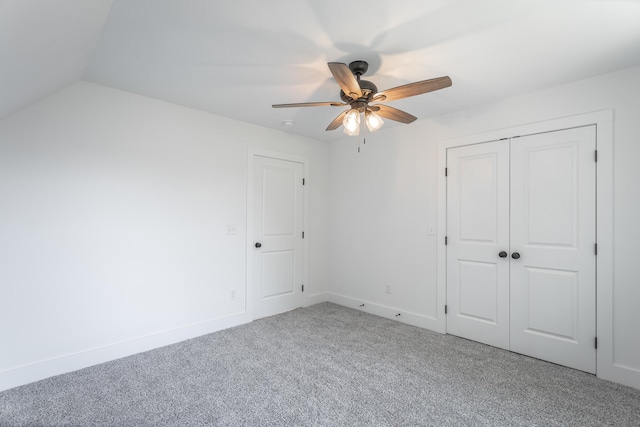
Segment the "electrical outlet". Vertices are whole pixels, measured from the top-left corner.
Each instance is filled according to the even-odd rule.
[[[235,301],[237,298],[236,290],[234,289],[230,291],[230,299],[231,301]]]
[[[387,294],[391,294],[391,284],[387,283],[385,286],[385,291]]]

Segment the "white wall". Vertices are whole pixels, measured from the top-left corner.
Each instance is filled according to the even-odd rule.
[[[330,281],[333,301],[349,305],[366,303],[366,309],[374,313],[393,317],[401,311],[401,320],[424,327],[430,327],[429,318],[434,316],[436,308],[435,294],[436,278],[435,274],[436,248],[435,236],[428,236],[428,226],[436,223],[436,177],[434,172],[437,145],[425,142],[425,136],[414,127],[401,128],[396,127],[367,136],[367,141],[358,154],[356,138],[351,138],[331,144],[330,206],[331,270]],[[391,288],[391,294],[386,293],[387,283]],[[352,302],[339,297],[353,298]]]
[[[247,179],[248,147],[260,147],[309,157],[310,224],[306,228],[309,241],[309,279],[304,293],[322,301],[327,281],[327,176],[328,144],[255,126],[81,81],[0,121],[0,390],[38,379],[249,321],[251,313],[245,313],[246,269]],[[237,224],[238,235],[226,235],[226,224]],[[230,301],[230,290],[237,290],[237,301]]]
[[[613,324],[611,353],[615,364],[627,377],[617,380],[640,388],[640,336],[637,331],[640,320],[640,273],[637,267],[637,243],[640,239],[640,191],[638,185],[640,181],[640,96],[640,67],[626,70],[440,117],[382,130],[368,138],[359,156],[355,151],[355,138],[348,138],[331,144],[330,211],[331,250],[330,300],[354,307],[366,303],[363,309],[418,325],[435,328],[437,285],[437,237],[428,235],[428,225],[437,221],[437,173],[437,144],[442,140],[607,109],[614,109],[613,208]],[[391,282],[393,292],[386,295],[384,285]]]

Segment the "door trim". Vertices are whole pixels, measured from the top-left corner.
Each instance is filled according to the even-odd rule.
[[[446,152],[448,148],[476,144],[525,135],[548,132],[590,125],[596,125],[596,147],[598,151],[598,158],[596,182],[596,206],[598,255],[596,259],[596,297],[598,348],[596,359],[597,377],[636,387],[640,372],[631,375],[630,369],[615,363],[613,339],[613,116],[613,110],[604,110],[536,123],[527,124],[460,137],[443,140],[438,143],[437,172],[438,203],[437,214],[437,318],[435,323],[439,332],[446,333],[446,317],[443,312],[446,301],[446,248],[444,242],[446,231],[446,178],[443,171],[446,166]]]
[[[278,151],[252,147],[248,147],[247,178],[247,182],[246,239],[246,260],[245,305],[245,309],[251,320],[255,320],[253,305],[253,301],[254,291],[253,286],[254,226],[253,216],[254,212],[254,160],[256,156],[272,158],[280,160],[297,162],[303,164],[304,171],[303,173],[306,181],[303,187],[303,229],[305,229],[305,237],[303,240],[303,283],[305,286],[302,296],[302,306],[305,307],[309,305],[307,295],[310,295],[309,278],[309,230],[307,230],[309,223],[309,190],[310,162],[307,157],[297,155]]]

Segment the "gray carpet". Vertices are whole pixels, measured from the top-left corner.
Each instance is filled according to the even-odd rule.
[[[640,391],[596,378],[591,375],[451,336],[443,335],[327,303],[256,321],[252,323],[13,389],[0,393],[0,426],[197,426],[206,425],[235,426],[416,426],[429,425],[500,426],[533,425],[542,426],[593,425],[640,426]]]

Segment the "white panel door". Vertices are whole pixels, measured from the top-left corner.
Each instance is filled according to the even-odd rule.
[[[303,229],[303,190],[302,183],[304,168],[302,163],[260,156],[254,156],[254,217],[253,296],[253,315],[255,319],[272,315],[300,307],[302,303],[303,249],[302,235]]]
[[[516,138],[511,141],[511,250],[517,259],[511,258],[511,350],[595,374],[596,364],[596,351],[594,345],[596,322],[596,282],[595,259],[596,225],[595,208],[596,204],[595,126],[591,126]]]
[[[509,142],[505,140],[449,149],[447,153],[447,286],[447,329],[448,333],[506,349],[509,349],[509,260],[507,256],[509,249]]]

